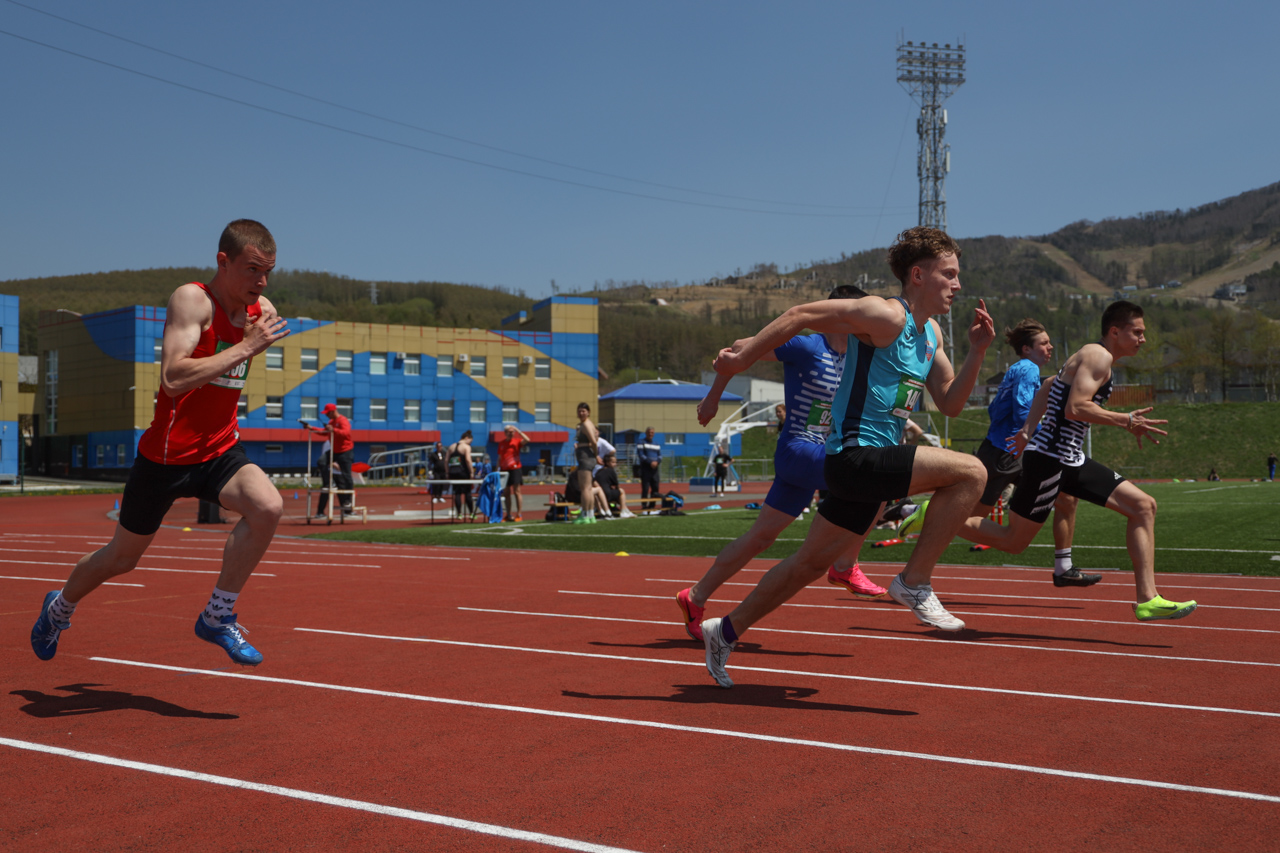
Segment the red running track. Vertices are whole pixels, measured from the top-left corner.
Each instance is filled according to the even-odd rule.
[[[214,580],[224,531],[163,529],[140,569],[84,601],[53,662],[39,662],[27,640],[43,593],[60,586],[75,559],[111,534],[100,497],[4,499],[0,530],[0,592],[6,681],[0,721],[0,848],[127,850],[421,849],[426,850],[714,850],[1269,849],[1280,827],[1280,580],[1162,575],[1162,592],[1200,600],[1202,609],[1183,622],[1139,625],[1130,616],[1131,583],[1117,573],[1090,590],[1054,589],[1046,571],[943,566],[936,576],[941,599],[973,629],[950,636],[927,630],[895,603],[859,602],[835,587],[815,584],[746,635],[729,663],[737,687],[718,690],[677,621],[674,593],[700,576],[709,560],[408,547],[277,539],[237,609],[267,661],[243,670],[191,632]],[[759,560],[726,587],[708,613],[723,615],[770,564]],[[863,564],[870,576],[886,584],[895,566]]]

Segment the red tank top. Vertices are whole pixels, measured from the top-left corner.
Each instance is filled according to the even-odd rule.
[[[249,359],[203,385],[173,398],[162,389],[158,395],[153,422],[140,438],[138,451],[148,459],[159,464],[178,465],[197,464],[219,456],[239,441],[237,422],[237,404],[246,379]],[[244,330],[233,325],[206,285],[196,282],[209,296],[214,312],[211,326],[203,331],[191,358],[206,358],[242,341]],[[262,314],[260,303],[245,307],[248,320]]]

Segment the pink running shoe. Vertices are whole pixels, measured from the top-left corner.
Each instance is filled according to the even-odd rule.
[[[830,584],[844,587],[857,598],[868,600],[882,600],[887,598],[887,590],[870,581],[860,569],[858,563],[843,573],[837,573],[833,567],[829,568],[827,579]]]
[[[694,604],[690,597],[691,588],[682,590],[677,594],[676,599],[685,619],[685,630],[691,638],[699,642],[704,641],[701,625],[705,609]]]

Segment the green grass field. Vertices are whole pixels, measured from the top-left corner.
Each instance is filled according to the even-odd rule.
[[[1157,571],[1280,575],[1280,483],[1197,483],[1143,485],[1160,502],[1156,529]],[[650,517],[582,525],[543,522],[489,525],[441,525],[377,531],[348,531],[320,534],[317,538],[430,545],[666,555],[713,558],[723,546],[746,530],[757,515],[754,510],[730,509],[718,511],[695,510],[682,517]],[[1081,502],[1078,516],[1074,560],[1082,568],[1132,569],[1124,545],[1125,519],[1116,513]],[[1052,566],[1052,535],[1048,525],[1021,556],[996,551],[970,552],[968,542],[956,540],[944,554],[944,562],[966,564]],[[795,551],[807,532],[812,512],[790,527],[763,556],[777,561]],[[905,562],[911,544],[863,551],[866,560]],[[890,537],[890,531],[872,531],[872,541]]]

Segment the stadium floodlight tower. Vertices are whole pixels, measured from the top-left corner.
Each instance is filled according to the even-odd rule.
[[[947,117],[943,104],[964,82],[965,49],[963,45],[914,43],[910,41],[903,43],[900,36],[897,51],[898,81],[921,107],[917,125],[919,144],[918,160],[919,196],[918,225],[947,230],[945,178],[950,169],[950,150],[944,139]]]

